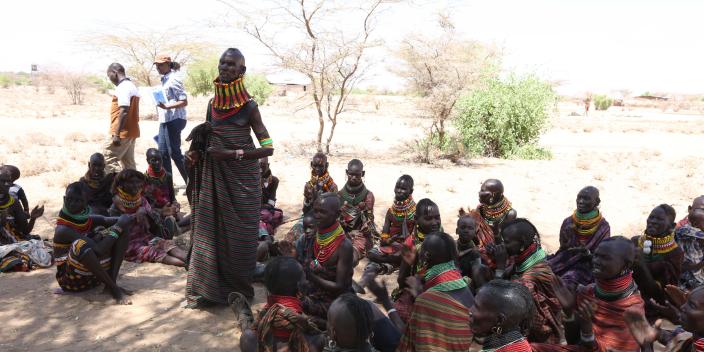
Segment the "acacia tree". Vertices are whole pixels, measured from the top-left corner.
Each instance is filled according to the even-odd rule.
[[[395,71],[399,76],[406,79],[410,88],[422,97],[425,103],[421,104],[432,119],[432,123],[425,141],[423,141],[424,157],[428,163],[430,149],[436,141],[441,147],[446,141],[447,122],[451,117],[458,98],[481,81],[484,76],[495,74],[499,59],[499,53],[494,47],[475,41],[462,38],[457,34],[453,24],[447,15],[439,14],[437,23],[441,30],[439,35],[431,36],[416,34],[409,35],[402,41],[396,55],[403,64]]]
[[[307,76],[311,82],[310,96],[316,109],[319,124],[316,142],[318,151],[329,153],[339,116],[344,112],[347,100],[351,92],[363,76],[367,67],[363,61],[365,53],[369,48],[381,44],[372,37],[375,19],[384,4],[393,1],[387,0],[372,0],[356,1],[354,7],[347,2],[332,0],[277,0],[271,2],[273,6],[246,17],[244,28],[247,33],[266,48],[274,58],[278,67],[298,71]],[[238,3],[228,0],[220,1],[241,13]],[[323,149],[323,137],[326,121],[330,123],[327,137]],[[279,33],[282,28],[286,29],[285,33]],[[260,13],[268,13],[263,18]]]
[[[209,46],[207,42],[200,40],[193,35],[173,28],[160,31],[137,30],[111,27],[110,32],[90,35],[86,38],[85,42],[102,53],[106,52],[125,66],[128,70],[129,75],[140,84],[152,86],[156,79],[156,70],[152,64],[157,55],[166,54],[182,65],[186,64],[207,51]]]

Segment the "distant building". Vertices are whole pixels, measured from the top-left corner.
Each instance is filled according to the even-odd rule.
[[[302,73],[291,70],[284,70],[266,75],[266,78],[269,83],[275,87],[274,95],[285,96],[291,93],[301,94],[307,92],[311,83],[310,79]]]

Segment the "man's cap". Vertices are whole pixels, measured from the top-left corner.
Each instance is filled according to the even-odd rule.
[[[154,61],[155,64],[168,63],[172,62],[171,57],[167,55],[157,55]]]

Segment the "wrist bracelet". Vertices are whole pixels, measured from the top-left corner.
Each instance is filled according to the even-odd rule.
[[[593,342],[595,339],[595,337],[593,333],[592,333],[588,335],[584,335],[584,334],[580,332],[580,338],[582,342]]]
[[[391,308],[393,309],[389,309],[387,312],[388,316],[389,315],[394,312],[397,312],[397,309],[395,308]]]
[[[235,159],[238,160],[242,160],[244,156],[244,151],[241,149],[239,149],[235,151],[236,157]]]
[[[119,239],[119,235],[116,231],[111,229],[109,232],[109,235],[116,239]]]
[[[111,230],[116,232],[119,236],[120,235],[123,233],[123,229],[119,226],[117,225],[113,225],[111,228]]]

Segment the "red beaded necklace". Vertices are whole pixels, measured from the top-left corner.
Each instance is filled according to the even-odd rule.
[[[335,224],[328,228],[318,232],[314,246],[314,254],[318,263],[323,264],[328,261],[337,250],[345,238],[344,232],[338,221]]]

